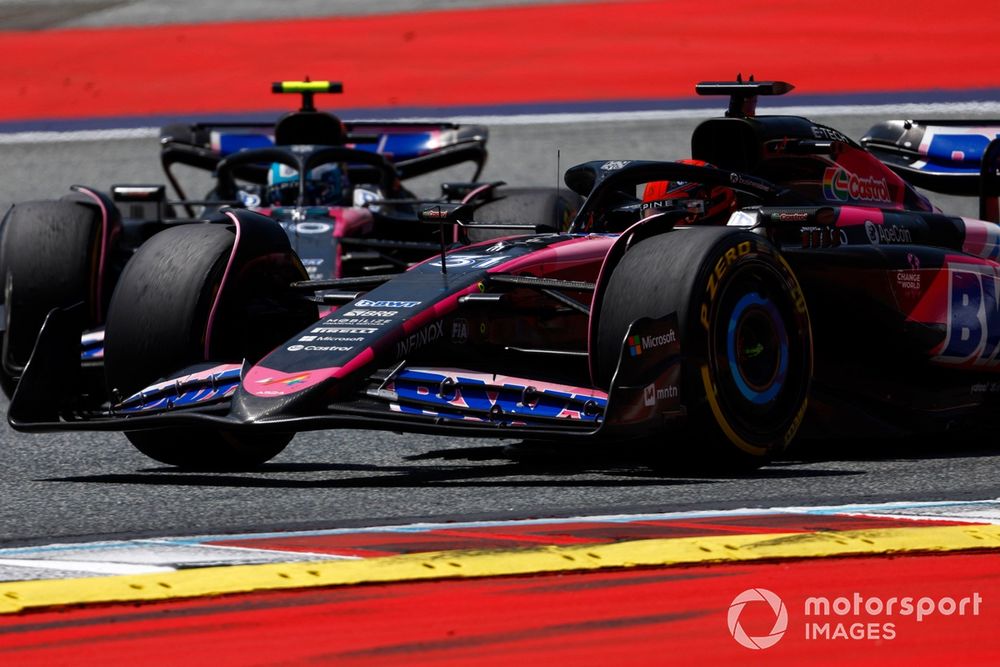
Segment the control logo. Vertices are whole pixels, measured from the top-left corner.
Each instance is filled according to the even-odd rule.
[[[728,628],[735,641],[746,648],[754,650],[767,649],[778,643],[785,633],[788,625],[788,613],[785,605],[778,595],[769,590],[761,588],[755,588],[742,591],[731,603],[728,613]],[[762,636],[749,636],[743,628],[740,622],[741,615],[747,604],[762,602],[768,604],[775,615],[775,621],[769,633]]]
[[[841,167],[830,167],[825,169],[823,179],[823,191],[825,199],[835,201],[865,201],[887,203],[892,202],[886,180],[869,177],[861,177],[846,170]]]

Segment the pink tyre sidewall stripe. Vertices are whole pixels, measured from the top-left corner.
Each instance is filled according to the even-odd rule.
[[[234,213],[227,211],[226,215],[233,220],[236,230],[235,239],[219,288],[212,305],[206,327],[204,354],[206,360],[210,358],[210,352],[211,336],[215,320],[226,283],[233,267],[241,238],[241,225],[239,219]]]

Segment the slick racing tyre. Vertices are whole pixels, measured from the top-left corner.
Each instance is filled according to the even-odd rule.
[[[97,326],[103,291],[100,285],[98,268],[102,226],[99,212],[93,207],[67,200],[18,203],[9,210],[0,228],[0,287],[3,291],[6,319],[0,350],[0,387],[9,398],[12,394],[22,370],[27,363],[44,320],[51,309],[83,302],[87,304],[88,325]]]
[[[498,199],[486,203],[476,208],[473,214],[474,219],[465,231],[469,242],[474,243],[505,237],[534,233],[531,229],[522,230],[496,229],[475,229],[476,224],[548,225],[555,231],[565,231],[579,208],[580,198],[573,192],[566,190],[556,190],[552,188],[502,188],[497,191]]]
[[[127,265],[111,300],[105,334],[105,374],[112,396],[122,399],[161,379],[176,376],[195,364],[255,361],[316,318],[315,305],[296,299],[288,290],[289,283],[307,278],[304,268],[291,251],[283,232],[248,241],[245,227],[242,252],[234,255],[235,227],[223,224],[190,224],[172,228],[159,233],[145,243]],[[293,437],[288,433],[239,433],[210,428],[190,427],[125,433],[131,443],[145,455],[164,463],[194,469],[248,469],[277,455]]]
[[[602,299],[597,336],[597,369],[600,380],[610,385],[629,324],[642,317],[660,317],[676,312],[679,320],[680,347],[683,360],[681,398],[689,413],[686,425],[677,438],[673,432],[653,436],[658,463],[683,463],[737,469],[760,466],[785,447],[795,435],[805,411],[812,370],[812,340],[808,314],[801,289],[789,265],[766,239],[753,233],[714,227],[690,227],[645,239],[627,251],[614,270]]]

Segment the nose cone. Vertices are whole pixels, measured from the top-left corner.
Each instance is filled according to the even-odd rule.
[[[247,371],[231,402],[230,416],[241,422],[257,422],[275,420],[310,413],[315,414],[317,410],[328,398],[333,374],[336,369],[322,369],[309,371],[287,372],[278,371],[261,366],[254,366]]]
[[[324,368],[311,370],[281,371],[263,366],[254,366],[248,370],[242,382],[242,389],[250,395],[263,398],[278,398],[290,396],[303,392],[330,379],[340,368]]]

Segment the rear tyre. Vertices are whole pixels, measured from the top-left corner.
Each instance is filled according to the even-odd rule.
[[[597,376],[609,386],[628,326],[639,317],[660,317],[677,312],[683,363],[681,393],[689,415],[681,434],[655,434],[652,438],[654,462],[660,466],[682,464],[733,470],[759,466],[784,449],[795,435],[804,414],[812,369],[812,340],[805,300],[792,270],[767,240],[755,234],[722,228],[691,227],[645,239],[627,252],[612,274],[602,300],[597,333]]]
[[[98,284],[101,225],[100,214],[93,208],[73,201],[57,200],[19,203],[9,210],[0,230],[0,285],[6,310],[6,326],[0,345],[0,388],[9,398],[13,393],[17,381],[32,352],[38,334],[46,316],[51,309],[83,302],[88,306],[89,326],[97,326],[103,290]]]
[[[126,397],[164,377],[171,377],[200,362],[253,362],[316,318],[314,305],[296,300],[286,289],[291,282],[306,279],[305,271],[288,246],[283,234],[271,243],[247,243],[252,250],[227,271],[235,240],[232,227],[221,224],[192,224],[165,230],[145,243],[127,265],[111,300],[105,336],[105,364],[107,381],[113,396]],[[164,463],[192,469],[250,469],[276,456],[293,437],[288,433],[247,433],[206,428],[181,428],[125,433],[130,442],[145,455]]]
[[[473,213],[474,219],[471,223],[472,227],[465,229],[470,244],[503,237],[532,233],[530,230],[475,229],[476,224],[500,224],[547,225],[558,231],[565,231],[580,205],[580,198],[571,191],[548,188],[503,188],[498,191],[499,198],[479,206]]]

